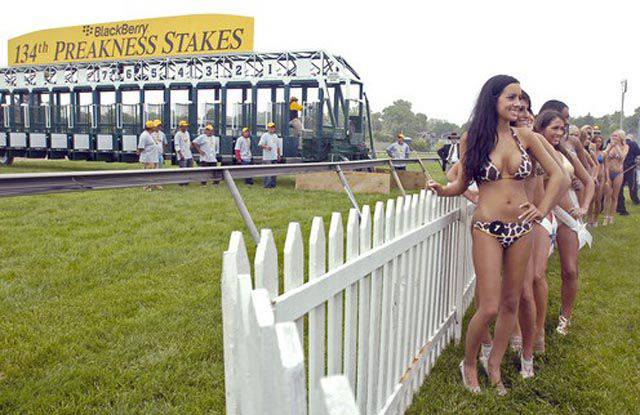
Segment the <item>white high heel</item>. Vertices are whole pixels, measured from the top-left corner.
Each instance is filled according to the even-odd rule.
[[[569,326],[571,325],[570,319],[567,318],[561,315],[560,314],[558,325],[556,329],[557,333],[561,335],[566,336],[568,333]]]
[[[492,347],[492,345],[489,345],[481,344],[480,354],[479,359],[484,371],[488,378],[489,375],[488,364],[489,357],[491,353]]]
[[[478,394],[482,391],[481,390],[479,386],[472,387],[468,384],[465,373],[464,366],[464,361],[461,361],[459,365],[463,383],[464,387],[471,393],[474,394]]]
[[[523,379],[527,379],[532,378],[536,375],[535,374],[533,366],[533,357],[528,363],[524,358],[522,354],[520,356],[521,369],[520,367],[520,375],[521,375]]]

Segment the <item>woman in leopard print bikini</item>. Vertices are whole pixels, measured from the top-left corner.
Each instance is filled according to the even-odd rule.
[[[491,383],[500,395],[508,393],[501,380],[500,366],[514,325],[526,267],[531,249],[531,241],[528,234],[534,221],[539,220],[547,214],[556,198],[567,185],[564,173],[531,131],[511,128],[510,123],[516,121],[520,104],[521,89],[519,83],[515,78],[505,75],[498,75],[488,80],[482,88],[475,107],[468,132],[461,141],[460,173],[455,181],[443,186],[433,181],[429,181],[429,187],[441,196],[457,196],[463,193],[474,179],[478,185],[479,197],[473,220],[473,258],[477,279],[476,286],[479,302],[476,312],[469,323],[465,343],[465,358],[460,367],[464,385],[472,394],[480,391],[477,373],[477,360],[481,339],[491,321],[497,316],[493,346],[488,361],[488,373]],[[531,174],[532,166],[528,152],[534,156],[549,175],[549,185],[543,201],[537,207],[527,200],[523,180]]]

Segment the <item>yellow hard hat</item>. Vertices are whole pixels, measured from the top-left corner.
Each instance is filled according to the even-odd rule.
[[[245,127],[243,128],[242,129],[243,134],[245,132],[250,132],[250,129],[248,127]]]
[[[151,120],[147,121],[146,120],[145,127],[147,129],[155,128],[156,126],[155,122]]]
[[[154,119],[154,126],[156,127],[162,125],[162,121],[160,119],[156,119],[155,121]]]
[[[213,131],[214,129],[214,128],[211,124],[207,124],[205,127],[205,130]]]
[[[178,126],[180,127],[187,126],[189,125],[187,121],[183,120],[179,122]]]
[[[275,128],[276,126],[277,125],[273,122],[269,122],[267,125],[267,128]]]

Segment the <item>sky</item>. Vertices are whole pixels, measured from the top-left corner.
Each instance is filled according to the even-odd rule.
[[[343,56],[362,76],[373,111],[378,111],[400,98],[412,102],[414,111],[461,124],[467,120],[481,86],[492,75],[503,73],[515,76],[532,98],[534,111],[547,99],[558,98],[570,105],[572,115],[603,115],[620,109],[620,81],[627,78],[629,87],[625,100],[625,112],[628,116],[640,103],[640,56],[637,46],[640,18],[636,2],[619,0],[569,2],[541,0],[524,2],[488,0],[482,1],[411,1],[397,0],[390,2],[318,0],[292,1],[227,0],[133,1],[110,0],[106,2],[59,0],[54,2],[33,0],[28,2],[10,1],[3,5],[3,17],[0,26],[0,66],[7,66],[7,39],[29,32],[49,28],[143,18],[203,13],[217,13],[253,16],[255,20],[254,50],[260,52],[321,49]]]

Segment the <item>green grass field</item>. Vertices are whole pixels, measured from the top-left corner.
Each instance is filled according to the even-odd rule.
[[[220,187],[170,186],[159,192],[127,189],[0,199],[0,254],[3,260],[0,277],[0,413],[224,413],[224,397],[221,312],[219,294],[221,258],[231,232],[245,228],[223,183]],[[512,369],[506,380],[516,387],[509,398],[500,400],[491,396],[471,397],[461,388],[457,368],[462,352],[461,347],[449,347],[416,397],[411,413],[435,412],[628,413],[639,406],[639,333],[638,234],[640,209],[635,208],[631,217],[619,218],[616,226],[596,230],[594,250],[583,252],[582,289],[578,302],[572,336],[562,340],[550,333],[548,350],[538,378],[528,385],[518,381]],[[289,221],[300,221],[306,239],[313,215],[323,216],[327,226],[332,210],[346,214],[350,206],[344,193],[294,191],[292,179],[282,178],[274,191],[238,184],[258,227],[271,227],[281,248]],[[140,166],[102,163],[19,161],[12,167],[0,168],[1,173],[123,168],[136,168]],[[558,269],[555,257],[549,275],[552,288],[550,315],[554,316],[557,309]],[[382,195],[356,195],[361,205],[385,199]],[[251,256],[255,246],[246,237]]]

